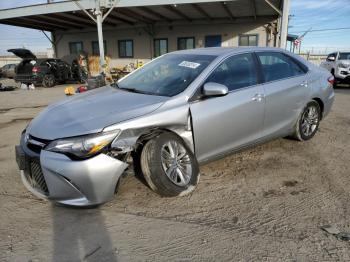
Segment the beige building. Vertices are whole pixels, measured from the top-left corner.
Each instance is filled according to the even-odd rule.
[[[111,66],[123,66],[131,62],[135,63],[138,60],[146,61],[164,53],[186,48],[198,48],[211,46],[234,47],[242,45],[265,46],[275,46],[276,41],[276,37],[271,31],[270,21],[266,20],[265,23],[261,21],[241,24],[237,23],[221,24],[205,24],[191,25],[187,24],[156,27],[152,35],[141,27],[137,27],[120,29],[103,29],[104,37],[105,54],[111,58]],[[57,37],[61,37],[60,41],[56,48],[57,56],[62,57],[65,55],[83,50],[90,54],[98,55],[99,53],[97,42],[97,32],[94,30],[72,30],[72,32],[56,33]]]
[[[251,46],[279,46],[280,42],[282,14],[285,11],[283,7],[288,0],[232,0],[228,1],[208,0],[137,0],[133,1],[123,0],[118,1],[110,0],[99,0],[103,17],[103,33],[105,54],[110,58],[110,65],[119,67],[139,61],[147,61],[165,53],[181,49],[220,46],[224,47]],[[96,28],[96,0],[80,0],[78,4],[71,1],[45,4],[4,10],[0,10],[0,23],[38,29],[51,32],[53,45],[57,58],[70,54],[77,54],[84,51],[91,55],[99,55],[98,35]]]

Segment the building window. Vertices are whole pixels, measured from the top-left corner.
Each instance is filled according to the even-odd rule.
[[[99,52],[99,46],[98,41],[92,41],[92,53],[93,55],[97,55],[101,54]],[[107,47],[105,39],[104,42],[104,52],[106,56],[107,51]]]
[[[168,51],[168,39],[154,39],[154,57],[157,57],[167,53]]]
[[[258,46],[258,35],[256,34],[254,35],[240,35],[239,38],[239,46]]]
[[[71,54],[80,54],[83,50],[83,42],[69,42],[70,55]]]
[[[119,40],[118,43],[119,57],[122,58],[133,58],[134,54],[133,45],[133,40]]]
[[[195,38],[193,37],[180,37],[182,38],[178,38],[178,50],[191,49],[195,48]]]

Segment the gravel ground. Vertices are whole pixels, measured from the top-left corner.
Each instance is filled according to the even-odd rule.
[[[0,261],[232,261],[350,261],[350,242],[342,241],[320,229],[323,224],[335,224],[341,231],[350,232],[349,180],[350,170],[350,88],[343,87],[336,90],[336,99],[332,112],[321,124],[319,132],[311,141],[302,143],[286,139],[280,139],[228,157],[201,167],[201,180],[197,189],[188,196],[176,198],[162,198],[151,191],[133,176],[132,172],[122,180],[120,190],[114,200],[98,208],[92,209],[78,209],[59,207],[33,197],[22,185],[14,156],[14,145],[18,142],[20,134],[30,119],[50,103],[64,97],[62,85],[51,89],[22,90],[0,93],[0,195]]]

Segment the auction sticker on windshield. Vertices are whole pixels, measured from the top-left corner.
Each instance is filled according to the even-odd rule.
[[[184,61],[180,63],[179,66],[185,67],[193,69],[195,69],[201,65],[198,63],[186,61]]]

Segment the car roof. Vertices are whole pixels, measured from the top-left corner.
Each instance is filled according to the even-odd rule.
[[[173,53],[180,54],[184,54],[203,55],[207,55],[224,56],[230,54],[240,53],[245,52],[266,51],[276,51],[285,52],[285,50],[279,48],[265,47],[210,47],[208,48],[201,48],[182,50],[173,52]]]

